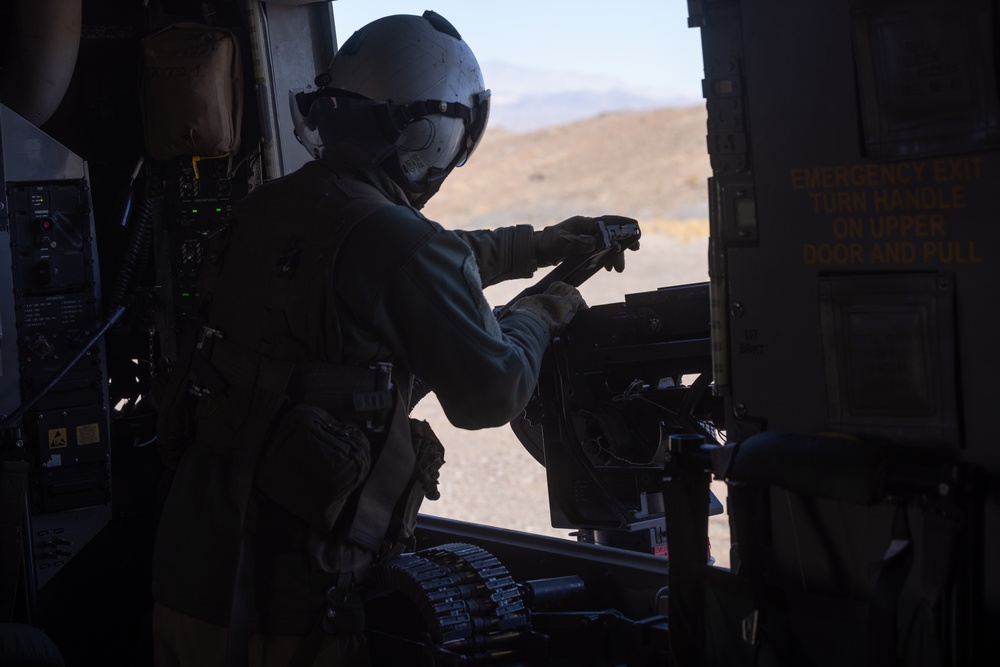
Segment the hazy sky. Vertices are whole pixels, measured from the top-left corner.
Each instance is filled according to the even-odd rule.
[[[614,77],[655,94],[686,97],[693,101],[701,100],[702,65],[699,30],[687,28],[687,3],[682,0],[584,0],[571,1],[541,0],[336,0],[333,4],[339,42],[343,43],[356,29],[376,18],[393,14],[419,14],[430,8],[452,22],[473,50],[489,77],[488,63],[509,63],[541,70]]]

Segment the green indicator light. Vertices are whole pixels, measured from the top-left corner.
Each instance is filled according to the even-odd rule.
[[[215,210],[217,213],[222,212],[222,209],[220,208],[216,208],[216,210]]]
[[[184,292],[180,295],[183,297],[189,297],[190,295],[190,293],[188,292]]]
[[[194,214],[197,214],[199,212],[198,209],[193,209],[190,211]]]

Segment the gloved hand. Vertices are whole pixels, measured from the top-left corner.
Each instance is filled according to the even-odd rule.
[[[578,289],[568,284],[556,281],[552,283],[544,293],[526,296],[519,299],[511,305],[509,312],[515,312],[520,311],[531,312],[541,317],[549,327],[551,335],[557,335],[579,310],[588,308]]]
[[[619,225],[637,222],[636,220],[622,216],[607,215],[596,218],[577,216],[573,217],[534,233],[535,256],[538,266],[552,266],[572,255],[590,253],[595,249],[600,233],[597,223],[601,220],[610,225]],[[620,273],[624,270],[624,253],[619,253],[604,267],[609,270],[613,268]],[[639,249],[639,242],[635,241],[628,249],[635,250]]]

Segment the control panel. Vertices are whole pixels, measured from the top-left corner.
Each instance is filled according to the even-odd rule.
[[[98,280],[88,187],[85,180],[8,183],[9,224],[21,402],[36,400],[23,419],[23,431],[34,463],[30,495],[33,513],[44,513],[104,504],[109,501],[109,434],[105,363],[102,343],[91,342],[102,321],[97,290]],[[80,358],[71,367],[64,366],[81,352]],[[52,380],[62,373],[60,379],[46,391]]]

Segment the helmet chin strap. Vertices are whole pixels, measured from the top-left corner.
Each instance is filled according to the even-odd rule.
[[[438,192],[443,182],[454,167],[454,164],[445,169],[431,167],[422,183],[415,182],[406,174],[401,165],[398,154],[392,154],[382,162],[382,167],[388,177],[402,190],[411,206],[419,210]]]
[[[426,184],[422,192],[414,197],[409,197],[411,203],[417,210],[422,209],[425,204],[437,193],[451,169],[446,170],[435,168],[431,168],[426,180]]]

